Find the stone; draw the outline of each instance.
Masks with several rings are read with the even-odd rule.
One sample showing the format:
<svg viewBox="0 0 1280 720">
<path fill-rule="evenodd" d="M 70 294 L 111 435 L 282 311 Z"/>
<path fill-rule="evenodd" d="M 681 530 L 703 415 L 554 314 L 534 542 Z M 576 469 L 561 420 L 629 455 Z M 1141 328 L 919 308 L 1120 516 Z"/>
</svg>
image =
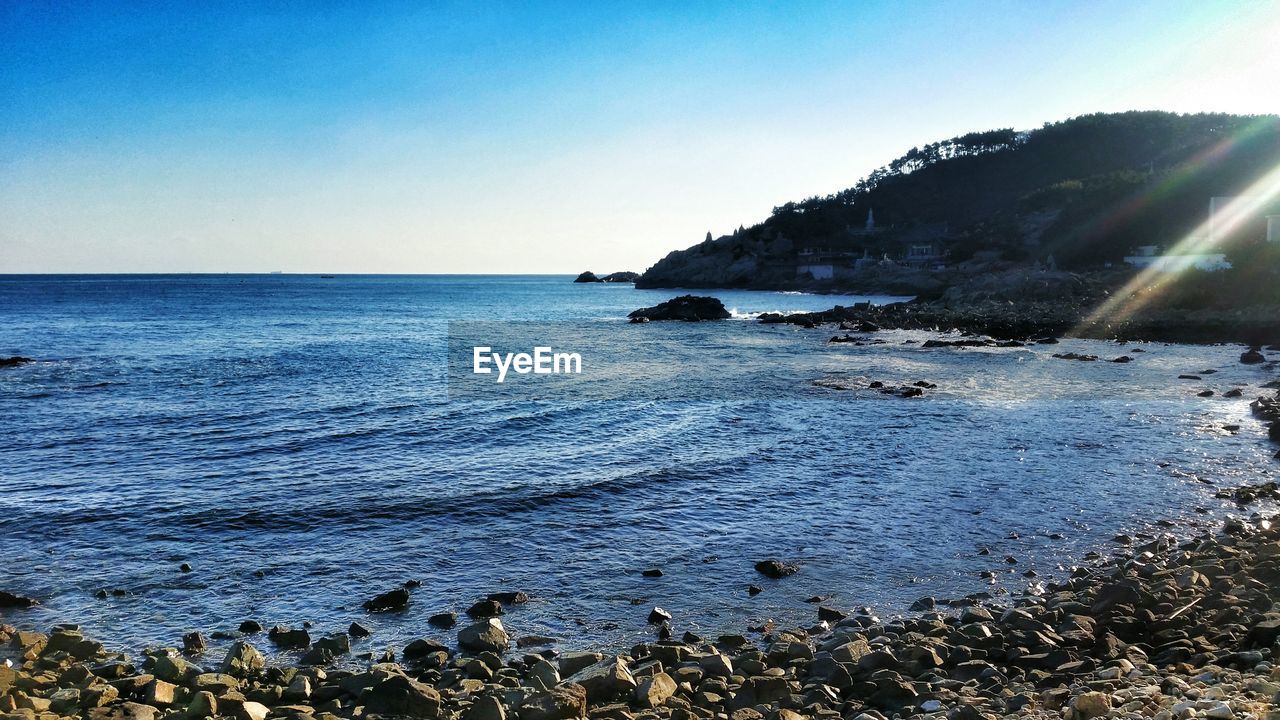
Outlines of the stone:
<svg viewBox="0 0 1280 720">
<path fill-rule="evenodd" d="M 457 622 L 457 614 L 453 612 L 445 612 L 432 615 L 427 619 L 427 623 L 432 626 L 447 629 L 456 626 Z"/>
<path fill-rule="evenodd" d="M 242 678 L 256 675 L 265 668 L 265 660 L 260 652 L 250 643 L 243 641 L 237 641 L 231 647 L 221 665 L 221 671 L 226 674 Z"/>
<path fill-rule="evenodd" d="M 282 699 L 291 702 L 305 702 L 310 699 L 312 692 L 312 687 L 310 678 L 305 675 L 299 674 L 293 678 L 282 694 Z"/>
<path fill-rule="evenodd" d="M 774 559 L 768 559 L 756 563 L 754 567 L 756 571 L 764 575 L 773 579 L 780 579 L 794 574 L 798 571 L 798 567 L 794 564 L 790 564 Z"/>
<path fill-rule="evenodd" d="M 572 718 L 585 718 L 587 714 L 587 694 L 585 688 L 572 682 L 566 682 L 548 690 L 533 695 L 523 701 L 518 708 L 519 720 L 568 720 Z"/>
<path fill-rule="evenodd" d="M 249 701 L 245 701 L 234 711 L 233 716 L 236 720 L 266 720 L 270 712 L 267 706 L 257 702 Z"/>
<path fill-rule="evenodd" d="M 362 607 L 369 613 L 404 610 L 410 602 L 410 593 L 402 587 L 381 594 L 363 603 Z"/>
<path fill-rule="evenodd" d="M 254 620 L 245 620 L 239 627 L 239 632 L 246 634 L 255 634 L 261 632 L 264 628 L 260 623 Z"/>
<path fill-rule="evenodd" d="M 633 311 L 627 316 L 633 321 L 697 321 L 727 319 L 732 316 L 719 299 L 712 297 L 687 295 L 677 297 L 654 306 Z"/>
<path fill-rule="evenodd" d="M 186 710 L 187 716 L 195 718 L 210 717 L 214 717 L 218 715 L 217 701 L 215 697 L 211 692 L 205 691 L 199 691 L 194 694 Z"/>
<path fill-rule="evenodd" d="M 173 704 L 176 699 L 177 686 L 171 683 L 158 679 L 154 679 L 143 689 L 143 699 L 147 704 L 162 707 L 167 707 Z"/>
<path fill-rule="evenodd" d="M 416 681 L 402 675 L 392 675 L 373 687 L 361 697 L 367 713 L 418 718 L 435 718 L 439 716 L 442 703 L 440 694 L 430 686 Z"/>
<path fill-rule="evenodd" d="M 204 637 L 199 631 L 188 633 L 183 636 L 183 652 L 187 654 L 198 654 L 204 651 L 207 645 Z"/>
<path fill-rule="evenodd" d="M 458 634 L 458 642 L 461 649 L 479 652 L 489 651 L 501 654 L 509 647 L 510 639 L 500 620 L 496 618 L 491 618 L 463 628 Z"/>
<path fill-rule="evenodd" d="M 557 659 L 559 672 L 562 677 L 568 677 L 582 670 L 603 660 L 603 654 L 595 652 L 575 652 L 562 653 Z"/>
<path fill-rule="evenodd" d="M 659 607 L 654 606 L 647 618 L 648 623 L 658 625 L 671 620 L 672 616 L 670 613 Z"/>
<path fill-rule="evenodd" d="M 585 689 L 589 703 L 594 704 L 613 700 L 634 691 L 637 684 L 622 658 L 617 657 L 610 659 L 605 659 L 574 674 L 566 682 L 577 684 Z"/>
<path fill-rule="evenodd" d="M 152 672 L 155 677 L 165 681 L 177 684 L 184 684 L 189 679 L 201 674 L 201 670 L 182 658 L 166 655 L 157 656 Z"/>
<path fill-rule="evenodd" d="M 495 601 L 503 605 L 513 605 L 524 604 L 530 601 L 528 594 L 522 591 L 506 591 L 491 593 L 485 599 Z"/>
<path fill-rule="evenodd" d="M 274 644 L 283 649 L 291 649 L 304 648 L 310 646 L 310 636 L 305 628 L 293 629 L 284 626 L 278 625 L 269 630 L 268 637 Z"/>
<path fill-rule="evenodd" d="M 576 283 L 596 283 L 603 282 L 603 280 L 590 271 L 585 271 L 577 276 L 573 282 Z"/>
<path fill-rule="evenodd" d="M 1240 362 L 1243 364 L 1259 364 L 1265 362 L 1266 358 L 1261 351 L 1261 348 L 1254 346 L 1240 355 Z"/>
<path fill-rule="evenodd" d="M 495 600 L 487 599 L 475 603 L 466 610 L 466 614 L 473 618 L 489 618 L 498 616 L 504 613 L 500 602 Z"/>
<path fill-rule="evenodd" d="M 23 609 L 33 607 L 39 604 L 35 599 L 28 597 L 4 591 L 0 591 L 0 608 L 18 608 Z"/>
<path fill-rule="evenodd" d="M 506 711 L 501 701 L 497 697 L 485 695 L 476 699 L 468 710 L 463 716 L 462 720 L 506 720 Z"/>
<path fill-rule="evenodd" d="M 634 696 L 638 705 L 645 708 L 655 708 L 661 705 L 677 691 L 677 684 L 666 672 L 658 672 L 639 683 L 634 692 Z"/>
<path fill-rule="evenodd" d="M 351 637 L 358 638 L 364 638 L 372 636 L 372 631 L 365 626 L 357 622 L 352 622 L 348 629 L 348 633 Z"/>
<path fill-rule="evenodd" d="M 1087 720 L 1106 716 L 1111 709 L 1111 698 L 1106 693 L 1091 691 L 1077 696 L 1071 701 L 1072 719 L 1077 720 Z"/>
</svg>

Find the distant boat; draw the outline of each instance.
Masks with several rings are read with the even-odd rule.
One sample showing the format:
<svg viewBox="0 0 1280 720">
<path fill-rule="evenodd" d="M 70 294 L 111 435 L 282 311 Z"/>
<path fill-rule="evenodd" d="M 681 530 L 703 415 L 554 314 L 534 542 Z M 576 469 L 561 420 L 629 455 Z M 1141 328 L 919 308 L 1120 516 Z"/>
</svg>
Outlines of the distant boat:
<svg viewBox="0 0 1280 720">
<path fill-rule="evenodd" d="M 283 274 L 283 271 L 276 270 L 278 271 L 270 271 L 270 273 L 268 274 L 275 275 L 279 275 Z"/>
<path fill-rule="evenodd" d="M 335 276 L 326 274 L 324 275 L 320 275 L 321 280 L 322 279 L 331 279 L 335 278 Z"/>
</svg>

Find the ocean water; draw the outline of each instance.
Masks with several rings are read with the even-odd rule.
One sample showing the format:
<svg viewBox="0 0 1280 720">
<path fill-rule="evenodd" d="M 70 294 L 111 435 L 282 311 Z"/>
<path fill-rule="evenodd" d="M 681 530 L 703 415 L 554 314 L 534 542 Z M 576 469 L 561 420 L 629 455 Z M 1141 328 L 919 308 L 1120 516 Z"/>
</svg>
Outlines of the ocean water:
<svg viewBox="0 0 1280 720">
<path fill-rule="evenodd" d="M 362 621 L 376 631 L 357 650 L 401 646 L 413 637 L 453 638 L 424 620 L 497 591 L 524 590 L 533 598 L 503 618 L 513 633 L 558 637 L 560 647 L 623 647 L 654 635 L 645 618 L 654 604 L 673 613 L 676 632 L 740 632 L 767 619 L 804 627 L 816 619 L 812 595 L 837 608 L 873 607 L 882 617 L 902 613 L 920 596 L 1002 595 L 1057 576 L 1090 549 L 1111 549 L 1116 533 L 1173 532 L 1184 537 L 1219 515 L 1241 511 L 1212 496 L 1218 488 L 1276 478 L 1274 451 L 1246 404 L 1280 370 L 1237 363 L 1240 348 L 1076 341 L 1023 348 L 921 348 L 931 334 L 893 331 L 868 336 L 883 344 L 828 344 L 832 330 L 764 325 L 749 319 L 756 312 L 822 309 L 869 298 L 716 291 L 736 317 L 720 323 L 628 325 L 625 313 L 680 293 L 568 282 L 570 277 L 322 277 L 274 276 L 0 276 L 0 355 L 26 355 L 38 362 L 0 370 L 0 589 L 36 596 L 38 609 L 1 611 L 4 621 L 38 628 L 71 621 L 122 650 L 178 642 L 187 630 L 230 631 L 250 617 L 268 625 L 313 623 L 313 637 Z M 588 368 L 580 378 L 517 376 L 500 386 L 468 373 L 453 349 L 487 337 L 504 346 L 541 340 L 582 353 Z M 359 604 L 408 580 L 421 580 L 408 611 L 367 616 Z M 907 399 L 861 389 L 870 381 L 935 383 L 922 397 Z M 775 582 L 753 571 L 755 561 L 773 557 L 799 564 L 797 575 Z M 1128 364 L 1063 361 L 1050 354 L 1070 351 L 1135 358 Z M 1243 399 L 1220 397 L 1234 386 L 1246 387 Z M 1199 382 L 1175 378 L 1205 370 Z M 100 589 L 125 593 L 98 600 Z"/>
</svg>

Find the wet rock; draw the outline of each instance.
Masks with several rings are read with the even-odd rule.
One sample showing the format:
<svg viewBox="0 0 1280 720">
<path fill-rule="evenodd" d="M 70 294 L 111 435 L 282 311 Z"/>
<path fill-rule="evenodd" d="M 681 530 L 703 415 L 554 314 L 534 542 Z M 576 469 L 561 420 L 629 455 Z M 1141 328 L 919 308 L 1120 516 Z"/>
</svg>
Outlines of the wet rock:
<svg viewBox="0 0 1280 720">
<path fill-rule="evenodd" d="M 731 316 L 719 299 L 712 297 L 686 295 L 675 298 L 652 307 L 638 309 L 627 316 L 633 320 L 641 318 L 650 321 L 697 321 L 727 319 Z"/>
<path fill-rule="evenodd" d="M 559 674 L 563 677 L 571 676 L 584 669 L 602 661 L 603 655 L 597 652 L 568 652 L 560 655 L 558 659 Z"/>
<path fill-rule="evenodd" d="M 203 635 L 198 631 L 185 634 L 183 637 L 183 649 L 184 653 L 191 655 L 202 653 L 207 647 L 206 641 Z"/>
<path fill-rule="evenodd" d="M 794 574 L 799 570 L 796 565 L 787 563 L 774 559 L 768 559 L 755 563 L 755 570 L 761 574 L 774 579 L 780 579 Z"/>
<path fill-rule="evenodd" d="M 654 578 L 663 576 L 663 571 L 657 568 L 645 569 L 647 570 L 642 571 L 642 576 L 647 577 Z"/>
<path fill-rule="evenodd" d="M 3 591 L 0 591 L 0 608 L 28 608 L 33 607 L 39 604 L 35 599 L 28 597 Z"/>
<path fill-rule="evenodd" d="M 495 617 L 503 614 L 503 609 L 499 601 L 486 599 L 475 603 L 466 610 L 466 614 L 473 618 L 486 618 Z"/>
<path fill-rule="evenodd" d="M 919 599 L 910 606 L 909 610 L 915 612 L 922 612 L 935 610 L 936 604 L 936 599 L 930 596 L 926 596 Z"/>
<path fill-rule="evenodd" d="M 191 573 L 193 570 L 192 566 L 188 563 L 183 562 L 179 567 L 179 571 L 182 573 Z"/>
<path fill-rule="evenodd" d="M 1091 362 L 1099 360 L 1097 355 L 1082 354 L 1071 352 L 1067 353 L 1056 353 L 1051 356 L 1058 359 L 1060 359 Z"/>
<path fill-rule="evenodd" d="M 13 367 L 33 362 L 35 361 L 31 358 L 22 356 L 11 356 L 7 357 L 0 357 L 0 368 Z"/>
<path fill-rule="evenodd" d="M 489 651 L 501 654 L 509 647 L 510 639 L 500 620 L 491 618 L 463 628 L 458 634 L 458 645 L 465 650 L 480 652 Z"/>
<path fill-rule="evenodd" d="M 587 694 L 585 688 L 569 681 L 542 692 L 533 695 L 522 702 L 517 709 L 520 720 L 568 720 L 572 718 L 585 718 L 587 714 Z"/>
<path fill-rule="evenodd" d="M 272 627 L 268 634 L 269 639 L 278 647 L 285 649 L 304 648 L 310 646 L 310 635 L 305 629 L 293 629 L 280 625 Z"/>
<path fill-rule="evenodd" d="M 576 283 L 594 283 L 603 282 L 603 280 L 598 277 L 591 271 L 585 271 L 577 276 L 573 282 Z"/>
<path fill-rule="evenodd" d="M 659 607 L 654 607 L 649 614 L 647 619 L 648 623 L 658 625 L 669 621 L 673 618 L 670 613 Z"/>
<path fill-rule="evenodd" d="M 456 613 L 452 612 L 445 612 L 432 615 L 427 619 L 427 623 L 432 626 L 447 629 L 456 626 L 458 617 Z"/>
<path fill-rule="evenodd" d="M 764 591 L 760 586 L 754 585 L 748 585 L 747 589 L 749 596 L 754 596 Z"/>
<path fill-rule="evenodd" d="M 489 594 L 486 599 L 492 601 L 498 602 L 502 605 L 515 605 L 529 603 L 529 597 L 524 591 L 507 591 L 505 592 L 498 592 Z"/>
<path fill-rule="evenodd" d="M 1254 346 L 1240 355 L 1240 362 L 1244 364 L 1259 364 L 1265 362 L 1266 359 L 1262 352 L 1260 347 Z"/>
<path fill-rule="evenodd" d="M 372 636 L 372 631 L 365 626 L 357 622 L 352 622 L 348 629 L 348 632 L 351 637 L 358 638 L 366 638 Z"/>
<path fill-rule="evenodd" d="M 419 660 L 433 653 L 440 652 L 448 653 L 448 648 L 444 645 L 434 640 L 423 638 L 412 640 L 401 653 L 406 660 Z"/>
<path fill-rule="evenodd" d="M 376 685 L 362 696 L 366 712 L 370 714 L 433 719 L 439 717 L 442 704 L 441 695 L 429 685 L 418 682 L 402 675 L 392 675 Z"/>
<path fill-rule="evenodd" d="M 246 634 L 255 634 L 261 632 L 264 628 L 260 623 L 254 620 L 246 620 L 239 625 L 239 632 Z"/>
<path fill-rule="evenodd" d="M 410 602 L 410 593 L 402 587 L 378 595 L 364 603 L 362 607 L 368 612 L 382 612 L 404 610 Z"/>
</svg>

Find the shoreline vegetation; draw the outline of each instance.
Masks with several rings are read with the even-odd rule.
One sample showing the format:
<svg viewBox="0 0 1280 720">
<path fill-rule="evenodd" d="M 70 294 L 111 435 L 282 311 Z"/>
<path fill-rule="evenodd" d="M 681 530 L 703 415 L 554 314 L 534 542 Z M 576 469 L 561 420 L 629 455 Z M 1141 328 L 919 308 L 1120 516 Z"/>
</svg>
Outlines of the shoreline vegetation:
<svg viewBox="0 0 1280 720">
<path fill-rule="evenodd" d="M 184 636 L 182 648 L 153 648 L 132 659 L 83 634 L 73 625 L 57 625 L 47 634 L 0 624 L 0 707 L 3 720 L 206 718 L 325 720 L 382 717 L 476 720 L 565 720 L 577 718 L 706 720 L 940 718 L 951 720 L 1006 717 L 1199 719 L 1280 719 L 1280 529 L 1275 516 L 1255 512 L 1179 542 L 1171 534 L 1116 536 L 1114 554 L 1089 553 L 1061 582 L 1042 583 L 1029 576 L 1025 595 L 1000 599 L 982 591 L 957 599 L 920 598 L 905 617 L 882 621 L 868 608 L 844 610 L 819 604 L 814 624 L 806 628 L 757 627 L 743 634 L 674 637 L 673 618 L 658 607 L 649 613 L 657 637 L 616 656 L 600 652 L 555 652 L 546 638 L 514 637 L 498 616 L 503 602 L 519 604 L 520 592 L 479 602 L 452 647 L 424 638 L 385 652 L 351 656 L 351 639 L 368 635 L 363 625 L 312 641 L 307 631 L 243 622 L 228 651 L 213 652 L 199 631 Z M 1275 482 L 1220 492 L 1244 510 L 1253 503 L 1280 500 Z M 395 590 L 366 602 L 367 612 L 390 611 L 407 600 L 407 590 Z M 268 644 L 302 650 L 300 660 L 270 664 L 257 647 Z M 783 583 L 793 569 L 782 561 L 763 561 L 756 570 Z"/>
</svg>

